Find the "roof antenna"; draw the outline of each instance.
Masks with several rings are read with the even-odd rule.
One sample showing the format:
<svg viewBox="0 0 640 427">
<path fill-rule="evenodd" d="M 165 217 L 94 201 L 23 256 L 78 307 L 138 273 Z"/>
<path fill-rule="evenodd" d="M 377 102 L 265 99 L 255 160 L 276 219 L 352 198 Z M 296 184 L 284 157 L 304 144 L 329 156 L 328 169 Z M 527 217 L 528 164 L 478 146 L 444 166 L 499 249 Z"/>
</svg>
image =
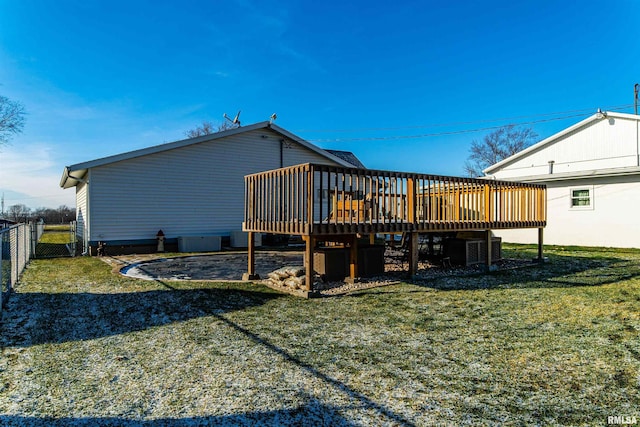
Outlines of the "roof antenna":
<svg viewBox="0 0 640 427">
<path fill-rule="evenodd" d="M 275 113 L 273 113 L 270 117 L 270 123 L 273 123 L 277 118 L 277 114 Z"/>
<path fill-rule="evenodd" d="M 240 109 L 233 120 L 225 113 L 224 112 L 223 117 L 234 125 L 235 125 L 238 127 L 242 126 L 241 125 L 239 118 L 241 111 Z"/>
</svg>

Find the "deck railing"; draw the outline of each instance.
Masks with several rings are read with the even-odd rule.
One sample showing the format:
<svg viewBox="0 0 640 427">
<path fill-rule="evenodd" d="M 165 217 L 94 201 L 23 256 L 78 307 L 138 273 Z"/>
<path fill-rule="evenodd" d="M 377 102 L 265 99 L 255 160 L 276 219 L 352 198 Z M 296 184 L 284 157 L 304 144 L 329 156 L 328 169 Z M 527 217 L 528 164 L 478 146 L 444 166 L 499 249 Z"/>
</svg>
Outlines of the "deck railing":
<svg viewBox="0 0 640 427">
<path fill-rule="evenodd" d="M 319 235 L 369 233 L 452 231 L 518 228 L 537 228 L 546 226 L 546 189 L 545 185 L 399 172 L 347 168 L 314 164 L 303 164 L 245 176 L 245 202 L 244 231 L 302 235 Z"/>
</svg>

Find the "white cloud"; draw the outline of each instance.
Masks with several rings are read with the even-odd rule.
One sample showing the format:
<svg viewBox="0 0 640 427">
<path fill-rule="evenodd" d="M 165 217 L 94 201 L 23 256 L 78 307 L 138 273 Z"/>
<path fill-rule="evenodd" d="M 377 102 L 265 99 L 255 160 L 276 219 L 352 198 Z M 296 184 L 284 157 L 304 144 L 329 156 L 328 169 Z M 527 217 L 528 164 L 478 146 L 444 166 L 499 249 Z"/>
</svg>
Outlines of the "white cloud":
<svg viewBox="0 0 640 427">
<path fill-rule="evenodd" d="M 54 151 L 48 144 L 15 144 L 7 146 L 3 146 L 0 152 L 0 191 L 5 193 L 5 207 L 16 204 L 23 204 L 33 208 L 40 207 L 57 207 L 61 205 L 75 206 L 75 191 L 71 189 L 64 190 L 59 187 L 59 182 L 62 174 L 63 166 L 56 163 L 52 155 Z"/>
</svg>

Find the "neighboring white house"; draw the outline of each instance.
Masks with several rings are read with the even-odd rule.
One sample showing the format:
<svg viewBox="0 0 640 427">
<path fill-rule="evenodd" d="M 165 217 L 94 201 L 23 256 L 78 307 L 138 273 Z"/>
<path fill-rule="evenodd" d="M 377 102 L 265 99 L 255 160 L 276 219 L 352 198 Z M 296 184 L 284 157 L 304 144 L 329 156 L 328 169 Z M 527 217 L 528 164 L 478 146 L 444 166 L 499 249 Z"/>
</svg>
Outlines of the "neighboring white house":
<svg viewBox="0 0 640 427">
<path fill-rule="evenodd" d="M 125 253 L 155 246 L 158 231 L 163 230 L 168 247 L 176 243 L 178 236 L 228 236 L 232 231 L 241 230 L 244 212 L 244 175 L 309 162 L 350 167 L 363 166 L 353 154 L 339 151 L 326 151 L 269 122 L 262 122 L 209 135 L 164 144 L 65 167 L 60 184 L 64 188 L 75 187 L 78 230 L 82 232 L 86 248 L 94 249 L 100 241 Z"/>
<path fill-rule="evenodd" d="M 640 247 L 640 151 L 639 128 L 640 116 L 636 115 L 610 112 L 599 112 L 592 116 L 488 168 L 484 172 L 489 178 L 546 184 L 548 188 L 547 199 L 547 226 L 544 231 L 544 244 L 616 247 Z M 538 241 L 535 230 L 511 230 L 496 232 L 506 241 L 521 243 L 534 243 Z"/>
</svg>

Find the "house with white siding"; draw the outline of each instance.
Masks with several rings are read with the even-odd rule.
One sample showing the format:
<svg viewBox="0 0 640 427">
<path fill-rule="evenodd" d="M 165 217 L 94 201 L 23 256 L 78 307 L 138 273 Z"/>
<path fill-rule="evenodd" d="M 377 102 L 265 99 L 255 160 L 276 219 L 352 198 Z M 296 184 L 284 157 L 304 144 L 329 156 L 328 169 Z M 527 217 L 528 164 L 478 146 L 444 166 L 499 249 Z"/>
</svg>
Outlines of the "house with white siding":
<svg viewBox="0 0 640 427">
<path fill-rule="evenodd" d="M 244 175 L 309 162 L 348 167 L 363 166 L 352 153 L 324 150 L 270 122 L 261 122 L 208 135 L 164 144 L 76 164 L 64 168 L 60 184 L 62 188 L 74 188 L 76 192 L 77 229 L 89 254 L 94 254 L 99 241 L 104 242 L 112 253 L 140 252 L 156 250 L 156 235 L 162 229 L 167 250 L 176 250 L 178 238 L 190 236 L 229 236 L 232 232 L 241 230 L 244 212 Z"/>
<path fill-rule="evenodd" d="M 547 184 L 547 226 L 544 232 L 544 244 L 640 248 L 640 225 L 637 218 L 640 207 L 640 115 L 598 111 L 598 113 L 491 166 L 483 171 L 488 178 Z M 535 230 L 509 230 L 497 232 L 505 241 L 517 243 L 537 243 Z"/>
</svg>

